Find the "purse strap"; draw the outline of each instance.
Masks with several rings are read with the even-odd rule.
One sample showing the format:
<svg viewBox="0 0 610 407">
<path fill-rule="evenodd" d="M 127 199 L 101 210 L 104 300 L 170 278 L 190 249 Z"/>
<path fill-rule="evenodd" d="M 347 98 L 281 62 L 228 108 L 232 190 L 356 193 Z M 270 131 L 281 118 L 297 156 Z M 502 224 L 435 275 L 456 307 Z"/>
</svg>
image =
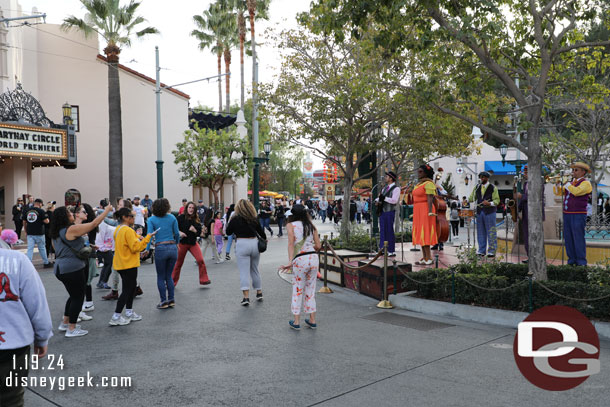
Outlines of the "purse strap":
<svg viewBox="0 0 610 407">
<path fill-rule="evenodd" d="M 70 245 L 68 243 L 61 235 L 62 234 L 58 234 L 59 238 L 61 239 L 65 246 L 67 246 L 78 258 L 79 252 Z M 67 228 L 66 231 L 67 233 Z"/>
</svg>

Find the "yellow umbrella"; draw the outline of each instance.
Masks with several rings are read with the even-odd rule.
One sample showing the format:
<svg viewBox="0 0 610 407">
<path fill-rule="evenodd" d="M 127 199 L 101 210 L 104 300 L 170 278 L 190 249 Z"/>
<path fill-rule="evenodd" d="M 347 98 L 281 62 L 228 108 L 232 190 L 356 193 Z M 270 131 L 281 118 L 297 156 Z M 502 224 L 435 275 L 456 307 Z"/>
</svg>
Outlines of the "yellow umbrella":
<svg viewBox="0 0 610 407">
<path fill-rule="evenodd" d="M 277 193 L 270 191 L 264 190 L 259 192 L 259 196 L 275 196 Z"/>
</svg>

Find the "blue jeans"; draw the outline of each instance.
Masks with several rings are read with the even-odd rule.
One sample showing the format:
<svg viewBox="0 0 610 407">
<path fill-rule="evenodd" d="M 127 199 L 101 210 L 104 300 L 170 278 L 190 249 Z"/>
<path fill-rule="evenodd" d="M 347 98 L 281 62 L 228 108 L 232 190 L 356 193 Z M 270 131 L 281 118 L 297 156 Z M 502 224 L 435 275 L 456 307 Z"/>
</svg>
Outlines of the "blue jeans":
<svg viewBox="0 0 610 407">
<path fill-rule="evenodd" d="M 163 244 L 155 247 L 155 264 L 157 275 L 157 283 L 160 296 L 161 302 L 172 301 L 174 300 L 174 283 L 172 277 L 172 272 L 178 257 L 178 250 L 176 245 L 172 244 Z"/>
<path fill-rule="evenodd" d="M 259 218 L 259 222 L 263 230 L 266 229 L 273 235 L 273 232 L 271 228 L 270 227 L 270 218 Z"/>
<path fill-rule="evenodd" d="M 235 236 L 234 234 L 228 236 L 228 239 L 226 247 L 226 255 L 229 255 L 230 253 L 231 248 L 233 240 L 234 240 Z"/>
<path fill-rule="evenodd" d="M 279 217 L 277 218 L 278 230 L 279 228 L 278 236 L 283 236 L 282 228 L 284 224 L 285 218 L 283 217 Z"/>
<path fill-rule="evenodd" d="M 477 239 L 479 248 L 478 253 L 483 255 L 487 254 L 491 255 L 495 255 L 497 247 L 496 211 L 486 215 L 482 210 L 476 217 L 477 225 Z"/>
<path fill-rule="evenodd" d="M 565 242 L 565 247 L 569 265 L 587 265 L 586 252 L 585 230 L 586 222 L 586 214 L 568 214 L 564 213 L 563 216 L 564 222 L 564 226 L 563 230 Z"/>
<path fill-rule="evenodd" d="M 319 212 L 319 214 L 321 218 L 323 223 L 325 223 L 326 217 L 326 210 L 322 210 L 322 208 Z"/>
<path fill-rule="evenodd" d="M 27 256 L 31 262 L 33 256 L 33 252 L 35 244 L 38 247 L 39 253 L 45 265 L 49 263 L 46 252 L 45 235 L 27 235 L 27 242 L 28 246 L 27 251 Z"/>
</svg>

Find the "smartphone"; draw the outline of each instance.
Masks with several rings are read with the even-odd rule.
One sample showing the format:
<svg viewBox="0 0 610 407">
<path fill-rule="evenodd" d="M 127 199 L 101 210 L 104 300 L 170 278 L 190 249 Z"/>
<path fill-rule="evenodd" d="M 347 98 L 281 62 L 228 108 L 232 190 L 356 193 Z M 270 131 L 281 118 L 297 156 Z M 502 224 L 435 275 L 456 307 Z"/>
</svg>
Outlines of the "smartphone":
<svg viewBox="0 0 610 407">
<path fill-rule="evenodd" d="M 154 231 L 154 233 L 158 232 L 161 228 L 162 227 L 158 228 Z"/>
</svg>

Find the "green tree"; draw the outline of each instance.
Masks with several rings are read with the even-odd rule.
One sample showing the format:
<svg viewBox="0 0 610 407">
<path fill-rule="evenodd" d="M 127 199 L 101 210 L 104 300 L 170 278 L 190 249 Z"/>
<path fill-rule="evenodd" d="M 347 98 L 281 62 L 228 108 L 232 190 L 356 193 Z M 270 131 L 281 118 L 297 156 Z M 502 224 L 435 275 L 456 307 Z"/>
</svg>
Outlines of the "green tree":
<svg viewBox="0 0 610 407">
<path fill-rule="evenodd" d="M 409 83 L 397 83 L 397 89 L 422 95 L 430 105 L 442 112 L 456 117 L 480 128 L 490 136 L 518 149 L 528 156 L 530 185 L 528 202 L 530 246 L 530 269 L 538 279 L 545 280 L 547 276 L 542 225 L 542 168 L 541 121 L 549 91 L 556 84 L 549 81 L 564 54 L 594 46 L 609 45 L 610 41 L 586 41 L 582 31 L 594 21 L 605 0 L 536 1 L 522 2 L 511 0 L 422 1 L 408 0 L 382 0 L 375 2 L 364 0 L 316 0 L 309 17 L 317 28 L 326 32 L 334 32 L 338 38 L 346 38 L 346 31 L 357 37 L 372 28 L 376 29 L 374 42 L 392 54 L 406 54 L 429 61 L 427 70 L 421 73 Z M 497 124 L 505 121 L 513 123 L 512 134 L 498 128 Z M 522 140 L 513 136 L 522 132 L 526 135 Z M 496 91 L 499 83 L 502 91 Z"/>
<path fill-rule="evenodd" d="M 122 46 L 130 46 L 133 35 L 139 38 L 149 34 L 155 34 L 159 31 L 152 26 L 137 30 L 146 20 L 136 14 L 141 3 L 132 0 L 126 5 L 121 6 L 119 0 L 79 0 L 86 10 L 85 18 L 79 18 L 73 15 L 65 18 L 62 25 L 62 30 L 76 29 L 83 32 L 85 36 L 99 35 L 107 42 L 103 51 L 106 57 L 108 74 L 109 139 L 109 195 L 111 202 L 115 202 L 117 198 L 123 195 L 122 122 L 119 71 L 118 67 L 120 54 Z"/>
<path fill-rule="evenodd" d="M 219 206 L 219 193 L 226 180 L 244 177 L 248 171 L 243 159 L 248 153 L 247 144 L 238 134 L 235 129 L 218 131 L 207 129 L 200 129 L 196 126 L 194 130 L 188 129 L 184 134 L 184 141 L 177 143 L 176 148 L 173 152 L 175 158 L 174 162 L 179 166 L 182 181 L 188 181 L 189 185 L 209 188 L 213 192 L 215 205 Z"/>
<path fill-rule="evenodd" d="M 274 117 L 274 132 L 281 138 L 294 144 L 313 150 L 315 154 L 337 164 L 344 176 L 344 213 L 349 213 L 349 198 L 353 182 L 371 174 L 355 174 L 359 164 L 370 156 L 371 145 L 382 148 L 383 134 L 377 131 L 380 125 L 395 116 L 400 103 L 378 86 L 382 76 L 387 70 L 388 66 L 382 58 L 369 57 L 361 47 L 369 45 L 363 42 L 338 43 L 331 37 L 313 35 L 304 28 L 295 31 L 282 32 L 279 36 L 279 48 L 284 56 L 277 86 L 261 85 L 261 96 L 264 103 L 264 117 Z M 342 222 L 342 236 L 349 236 L 349 222 Z"/>
</svg>

